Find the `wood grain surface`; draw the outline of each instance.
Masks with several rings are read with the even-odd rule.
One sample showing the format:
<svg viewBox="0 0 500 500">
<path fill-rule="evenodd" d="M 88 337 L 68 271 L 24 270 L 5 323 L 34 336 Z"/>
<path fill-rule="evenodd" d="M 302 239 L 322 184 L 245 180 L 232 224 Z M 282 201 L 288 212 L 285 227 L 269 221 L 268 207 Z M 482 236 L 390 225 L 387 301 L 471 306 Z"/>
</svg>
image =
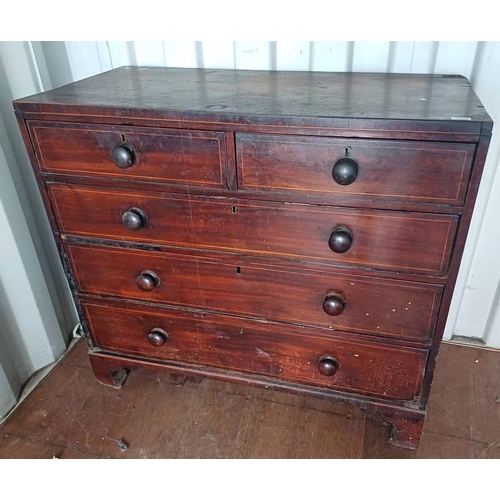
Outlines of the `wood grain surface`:
<svg viewBox="0 0 500 500">
<path fill-rule="evenodd" d="M 430 340 L 438 308 L 442 286 L 371 278 L 343 276 L 321 270 L 304 272 L 296 265 L 281 269 L 233 264 L 230 259 L 192 258 L 144 251 L 70 245 L 68 250 L 79 289 L 83 292 L 220 312 L 338 330 L 352 331 L 374 335 L 417 340 L 423 342 Z M 338 316 L 329 316 L 323 309 L 323 302 L 329 291 L 341 294 L 345 300 L 344 311 Z M 153 271 L 160 279 L 159 285 L 148 292 L 137 288 L 136 279 L 144 271 Z"/>
<path fill-rule="evenodd" d="M 313 206 L 270 202 L 261 202 L 229 198 L 223 199 L 188 196 L 151 195 L 145 192 L 126 192 L 52 184 L 50 191 L 63 233 L 86 237 L 200 248 L 330 264 L 398 271 L 409 273 L 442 275 L 446 273 L 458 218 L 454 216 Z M 327 245 L 331 234 L 336 227 L 347 227 L 353 235 L 352 247 L 345 253 L 336 253 Z M 134 207 L 142 210 L 147 216 L 148 223 L 139 231 L 131 231 L 122 225 L 123 214 Z"/>
<path fill-rule="evenodd" d="M 84 107 L 88 110 L 105 106 L 110 115 L 126 110 L 128 115 L 139 114 L 137 110 L 150 110 L 161 116 L 162 112 L 174 111 L 209 115 L 213 122 L 226 115 L 246 115 L 247 122 L 252 115 L 283 117 L 296 116 L 352 118 L 396 120 L 450 121 L 452 117 L 470 117 L 473 122 L 483 121 L 488 122 L 490 118 L 465 77 L 457 75 L 417 75 L 399 74 L 259 71 L 204 69 L 125 67 L 17 101 L 19 109 L 46 111 L 63 110 L 67 113 Z"/>
<path fill-rule="evenodd" d="M 37 122 L 30 122 L 29 127 L 39 159 L 42 172 L 64 173 L 75 175 L 89 175 L 108 178 L 111 182 L 114 178 L 144 181 L 155 181 L 168 184 L 191 185 L 227 189 L 227 176 L 225 138 L 223 133 L 182 130 L 156 130 L 138 127 L 108 127 L 101 125 L 85 125 Z M 120 168 L 113 163 L 110 153 L 114 147 L 119 146 L 125 142 L 133 148 L 135 158 L 133 164 L 127 168 Z"/>
<path fill-rule="evenodd" d="M 298 201 L 311 194 L 335 205 L 337 198 L 349 198 L 354 201 L 360 197 L 383 198 L 386 202 L 403 200 L 426 203 L 461 205 L 465 197 L 471 165 L 475 149 L 475 144 L 432 143 L 424 142 L 360 140 L 352 139 L 299 137 L 274 135 L 236 134 L 236 143 L 238 158 L 239 188 L 250 192 L 293 193 Z M 332 169 L 336 161 L 343 159 L 346 155 L 358 164 L 359 172 L 355 181 L 349 185 L 338 185 L 332 177 Z"/>
<path fill-rule="evenodd" d="M 411 401 L 418 396 L 421 379 L 427 356 L 427 351 L 371 343 L 346 335 L 329 338 L 321 337 L 313 330 L 304 328 L 289 334 L 289 328 L 279 325 L 266 325 L 261 323 L 228 318 L 218 318 L 208 315 L 194 319 L 188 314 L 151 309 L 115 308 L 106 305 L 86 304 L 85 309 L 90 327 L 97 346 L 115 352 L 198 365 L 219 367 L 231 370 L 264 375 L 302 383 L 352 391 L 380 397 Z M 318 370 L 318 360 L 325 355 L 333 356 L 338 362 L 338 371 L 331 377 L 322 375 Z M 155 328 L 161 328 L 168 332 L 168 340 L 162 347 L 153 347 L 148 341 L 148 333 Z"/>
</svg>

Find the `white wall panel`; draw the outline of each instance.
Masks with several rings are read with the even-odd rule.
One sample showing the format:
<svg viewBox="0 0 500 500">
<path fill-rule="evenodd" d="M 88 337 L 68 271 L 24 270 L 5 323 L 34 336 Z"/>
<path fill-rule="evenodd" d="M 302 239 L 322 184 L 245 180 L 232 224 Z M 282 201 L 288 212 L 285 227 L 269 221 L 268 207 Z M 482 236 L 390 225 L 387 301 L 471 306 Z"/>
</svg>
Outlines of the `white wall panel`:
<svg viewBox="0 0 500 500">
<path fill-rule="evenodd" d="M 102 41 L 95 41 L 99 61 L 100 65 L 101 72 L 107 71 L 113 68 L 108 42 Z"/>
<path fill-rule="evenodd" d="M 478 42 L 440 42 L 439 45 L 434 69 L 434 73 L 455 74 L 459 74 L 465 76 L 466 78 L 470 78 L 472 69 L 474 64 L 475 56 Z"/>
<path fill-rule="evenodd" d="M 273 42 L 234 42 L 234 49 L 235 69 L 246 69 L 253 70 L 263 69 L 265 70 L 272 69 L 271 60 L 271 55 L 273 44 Z"/>
<path fill-rule="evenodd" d="M 74 307 L 62 269 L 42 202 L 21 137 L 12 106 L 13 99 L 39 92 L 44 84 L 50 83 L 47 66 L 38 67 L 35 60 L 36 54 L 41 55 L 44 51 L 36 50 L 27 42 L 0 42 L 0 232 L 1 236 L 0 272 L 0 418 L 6 414 L 18 396 L 21 385 L 36 371 L 51 363 L 64 352 L 72 327 L 75 323 Z"/>
<path fill-rule="evenodd" d="M 353 48 L 353 42 L 312 42 L 311 60 L 310 65 L 312 71 L 322 71 L 339 72 L 348 70 L 348 64 L 351 60 L 350 50 Z"/>
<path fill-rule="evenodd" d="M 203 67 L 203 51 L 201 42 L 189 42 L 183 41 L 181 42 L 163 42 L 164 58 L 166 65 L 170 67 Z"/>
<path fill-rule="evenodd" d="M 474 75 L 474 87 L 493 120 L 496 122 L 479 192 L 474 215 L 453 301 L 446 333 L 448 337 L 453 333 L 461 336 L 482 338 L 489 346 L 500 347 L 500 299 L 499 295 L 500 281 L 500 226 L 498 222 L 500 211 L 500 94 L 498 87 L 500 76 L 500 42 L 480 42 Z"/>
<path fill-rule="evenodd" d="M 135 65 L 136 61 L 135 50 L 133 42 L 125 42 L 110 41 L 106 42 L 110 57 L 111 65 L 114 69 L 122 66 Z"/>
<path fill-rule="evenodd" d="M 369 72 L 386 72 L 389 64 L 390 49 L 391 45 L 390 42 L 382 42 L 378 41 L 374 42 L 366 41 L 368 42 L 355 42 L 353 52 L 352 71 Z"/>
<path fill-rule="evenodd" d="M 45 65 L 47 69 L 49 78 L 45 87 L 45 91 L 51 88 L 58 87 L 74 81 L 74 75 L 73 75 L 69 59 L 66 43 L 62 42 L 49 42 L 40 42 L 41 51 L 35 52 L 36 62 L 38 67 Z M 74 64 L 78 65 L 77 60 Z M 84 67 L 88 66 L 80 66 Z"/>
<path fill-rule="evenodd" d="M 0 310 L 2 335 L 11 334 L 3 341 L 13 357 L 20 380 L 25 381 L 33 372 L 53 361 L 64 349 L 64 343 L 58 327 L 58 323 L 36 253 L 13 181 L 7 166 L 5 155 L 0 146 L 0 176 L 2 180 L 0 187 L 0 233 L 2 237 L 2 250 L 0 254 Z"/>
<path fill-rule="evenodd" d="M 0 232 L 1 236 L 0 272 L 0 419 L 7 413 L 16 401 L 22 384 L 36 371 L 57 359 L 65 351 L 65 341 L 39 260 L 13 180 L 8 167 L 6 158 L 0 143 Z M 0 140 L 4 137 L 1 133 L 2 128 L 0 123 Z"/>
<path fill-rule="evenodd" d="M 0 422 L 4 418 L 11 408 L 16 404 L 21 384 L 19 379 L 17 383 L 13 382 L 7 371 L 5 357 L 2 357 L 2 354 L 6 354 L 6 351 L 0 351 Z M 0 344 L 0 350 L 2 347 Z"/>
<path fill-rule="evenodd" d="M 410 73 L 419 74 L 425 74 L 434 73 L 434 69 L 436 61 L 437 54 L 439 47 L 439 42 L 425 41 L 416 41 L 414 44 L 410 68 Z"/>
<path fill-rule="evenodd" d="M 164 48 L 163 42 L 153 42 L 143 41 L 143 42 L 134 42 L 136 64 L 142 66 L 165 66 L 166 64 Z"/>
<path fill-rule="evenodd" d="M 311 42 L 276 42 L 276 70 L 288 70 L 306 71 L 310 70 L 310 56 Z"/>
<path fill-rule="evenodd" d="M 388 68 L 389 71 L 395 73 L 411 73 L 413 58 L 414 54 L 415 42 L 391 42 L 390 52 L 389 50 L 390 58 Z"/>
<path fill-rule="evenodd" d="M 0 46 L 0 141 L 22 210 L 22 215 L 28 227 L 44 277 L 45 283 L 41 281 L 33 288 L 42 287 L 38 292 L 40 304 L 53 306 L 60 325 L 48 322 L 47 327 L 58 335 L 73 327 L 76 317 L 65 276 L 62 270 L 45 211 L 12 107 L 12 100 L 41 91 L 40 72 L 35 69 L 39 67 L 33 59 L 34 51 L 30 50 L 26 42 L 2 42 Z M 31 264 L 30 258 L 26 255 L 26 267 Z M 38 276 L 35 269 L 32 276 Z M 46 294 L 47 287 L 50 295 Z"/>
<path fill-rule="evenodd" d="M 205 68 L 234 69 L 235 62 L 234 49 L 234 45 L 232 41 L 220 41 L 216 42 L 202 42 L 204 64 Z"/>
<path fill-rule="evenodd" d="M 74 79 L 77 80 L 111 69 L 111 62 L 109 56 L 109 52 L 102 50 L 103 46 L 107 47 L 104 41 L 99 51 L 98 42 L 66 42 L 66 46 L 72 74 Z"/>
</svg>

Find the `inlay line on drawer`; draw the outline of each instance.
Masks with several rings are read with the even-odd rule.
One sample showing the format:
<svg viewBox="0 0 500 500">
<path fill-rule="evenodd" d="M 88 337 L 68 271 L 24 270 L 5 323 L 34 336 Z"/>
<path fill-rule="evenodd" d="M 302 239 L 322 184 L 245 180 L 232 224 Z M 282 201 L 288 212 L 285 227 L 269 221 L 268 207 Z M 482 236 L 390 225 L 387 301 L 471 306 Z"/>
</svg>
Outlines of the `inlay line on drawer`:
<svg viewBox="0 0 500 500">
<path fill-rule="evenodd" d="M 220 260 L 130 249 L 126 250 L 99 246 L 68 245 L 68 251 L 79 290 L 84 293 L 219 312 L 288 323 L 315 326 L 327 329 L 366 333 L 372 335 L 427 342 L 432 338 L 443 287 L 439 285 L 358 276 L 354 277 L 326 271 L 322 268 L 315 271 L 293 263 L 288 269 L 236 263 L 229 257 Z M 336 307 L 328 307 L 333 296 Z"/>
<path fill-rule="evenodd" d="M 125 179 L 162 182 L 169 184 L 191 185 L 227 189 L 227 153 L 225 145 L 225 134 L 221 132 L 149 128 L 124 126 L 84 125 L 40 122 L 31 121 L 29 125 L 40 162 L 42 172 L 92 176 L 113 179 L 117 178 Z"/>
<path fill-rule="evenodd" d="M 116 352 L 155 359 L 229 368 L 237 366 L 240 371 L 280 377 L 286 380 L 332 388 L 342 388 L 375 396 L 411 401 L 419 395 L 428 350 L 368 342 L 358 336 L 337 332 L 331 337 L 319 336 L 317 331 L 307 327 L 291 334 L 288 325 L 268 324 L 252 320 L 205 313 L 201 315 L 187 311 L 171 311 L 129 304 L 125 307 L 114 306 L 107 303 L 89 303 L 83 302 L 92 337 L 98 347 Z M 321 364 L 322 358 L 331 361 L 332 367 L 323 368 Z"/>
<path fill-rule="evenodd" d="M 232 252 L 331 264 L 443 276 L 447 269 L 458 217 L 449 215 L 330 207 L 274 202 L 260 202 L 233 198 L 221 199 L 191 196 L 155 195 L 147 193 L 50 184 L 50 192 L 62 231 L 67 234 L 91 238 L 98 238 Z M 339 236 L 344 242 L 338 243 Z"/>
<path fill-rule="evenodd" d="M 348 195 L 354 200 L 360 197 L 383 197 L 385 201 L 412 200 L 416 202 L 461 205 L 465 197 L 469 175 L 475 150 L 475 144 L 468 144 L 352 139 L 281 136 L 271 136 L 237 133 L 236 138 L 238 165 L 238 188 L 254 192 L 295 193 L 298 199 L 305 195 L 323 195 L 324 199 L 329 196 L 330 204 L 335 204 L 336 197 Z M 335 181 L 333 168 L 337 162 L 343 159 L 353 163 L 352 176 L 344 179 L 346 185 L 340 185 Z"/>
</svg>

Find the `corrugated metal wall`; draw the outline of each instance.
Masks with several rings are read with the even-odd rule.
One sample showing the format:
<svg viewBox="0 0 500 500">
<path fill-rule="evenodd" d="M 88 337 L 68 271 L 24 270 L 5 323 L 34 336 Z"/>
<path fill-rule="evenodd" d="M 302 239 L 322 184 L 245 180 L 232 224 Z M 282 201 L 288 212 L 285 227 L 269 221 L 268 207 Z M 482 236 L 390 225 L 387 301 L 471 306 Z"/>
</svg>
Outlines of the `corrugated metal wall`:
<svg viewBox="0 0 500 500">
<path fill-rule="evenodd" d="M 485 42 L 379 42 L 307 42 L 66 42 L 64 47 L 58 42 L 46 42 L 40 44 L 47 57 L 50 76 L 54 76 L 53 86 L 61 84 L 61 80 L 78 79 L 124 65 L 141 65 L 184 67 L 318 71 L 361 71 L 415 73 L 448 73 L 461 74 L 474 81 Z M 69 71 L 56 67 L 62 63 L 70 65 Z M 65 61 L 64 51 L 68 52 Z"/>
<path fill-rule="evenodd" d="M 494 120 L 500 118 L 500 42 L 435 42 L 415 41 L 393 42 L 318 42 L 312 41 L 290 42 L 174 42 L 170 41 L 138 42 L 95 41 L 89 42 L 0 42 L 0 110 L 6 132 L 2 142 L 13 154 L 7 159 L 29 229 L 40 260 L 40 264 L 59 324 L 61 335 L 66 334 L 75 317 L 47 223 L 17 129 L 11 107 L 11 99 L 58 86 L 124 65 L 315 71 L 345 71 L 460 74 L 468 78 Z M 481 339 L 490 346 L 500 347 L 500 259 L 496 255 L 500 246 L 500 228 L 496 219 L 500 211 L 500 175 L 495 175 L 500 157 L 500 139 L 495 129 L 473 220 L 445 334 L 448 339 L 454 334 Z"/>
</svg>

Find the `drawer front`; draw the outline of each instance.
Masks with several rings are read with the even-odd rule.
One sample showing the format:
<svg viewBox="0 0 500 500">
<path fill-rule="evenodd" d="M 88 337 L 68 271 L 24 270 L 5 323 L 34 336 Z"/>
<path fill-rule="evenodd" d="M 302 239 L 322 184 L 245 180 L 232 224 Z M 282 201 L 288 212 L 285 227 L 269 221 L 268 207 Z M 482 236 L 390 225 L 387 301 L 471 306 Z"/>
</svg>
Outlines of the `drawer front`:
<svg viewBox="0 0 500 500">
<path fill-rule="evenodd" d="M 427 341 L 433 332 L 442 286 L 373 278 L 352 277 L 327 273 L 323 269 L 313 272 L 292 264 L 288 269 L 251 265 L 232 259 L 196 258 L 134 250 L 111 249 L 99 247 L 69 246 L 68 249 L 80 290 L 84 292 L 214 311 L 313 326 L 421 341 Z M 334 313 L 342 313 L 333 316 L 325 312 L 324 307 Z"/>
<path fill-rule="evenodd" d="M 224 368 L 317 386 L 358 392 L 375 396 L 404 400 L 413 400 L 418 396 L 427 357 L 427 351 L 352 340 L 352 336 L 343 336 L 339 333 L 337 338 L 328 338 L 317 336 L 315 330 L 303 328 L 299 333 L 290 333 L 286 325 L 271 325 L 253 321 L 207 314 L 194 315 L 187 312 L 162 310 L 151 308 L 117 307 L 95 304 L 83 304 L 95 346 L 113 351 L 163 360 Z M 337 364 L 335 373 L 327 376 L 320 373 L 317 362 L 324 356 L 334 358 Z"/>
<path fill-rule="evenodd" d="M 40 162 L 42 172 L 70 174 L 105 178 L 163 182 L 169 184 L 189 185 L 214 188 L 226 188 L 227 182 L 226 151 L 223 133 L 131 127 L 116 127 L 96 125 L 88 126 L 72 124 L 68 125 L 39 122 L 30 122 L 30 129 Z M 132 148 L 130 155 L 132 162 L 131 166 L 121 169 L 112 161 L 111 154 L 112 150 L 117 147 L 121 148 L 116 153 L 122 162 L 127 153 L 123 148 L 124 139 L 127 146 Z"/>
<path fill-rule="evenodd" d="M 465 197 L 475 146 L 471 144 L 459 144 L 400 141 L 388 141 L 257 135 L 253 134 L 237 134 L 238 183 L 239 189 L 257 192 L 285 193 L 299 199 L 306 195 L 321 197 L 330 204 L 334 204 L 345 196 L 350 198 L 363 197 L 382 198 L 386 201 L 461 205 Z M 351 184 L 345 185 L 337 184 L 332 175 L 334 164 L 346 156 L 346 149 L 349 156 L 358 166 L 357 176 Z"/>
<path fill-rule="evenodd" d="M 50 190 L 61 228 L 66 233 L 80 236 L 209 249 L 334 264 L 435 275 L 446 273 L 457 223 L 457 216 L 408 213 L 385 211 L 322 207 L 293 204 L 248 201 L 235 199 L 217 200 L 207 198 L 159 196 L 58 185 L 53 185 Z M 144 226 L 132 231 L 123 225 L 123 215 L 140 208 L 144 215 Z"/>
</svg>

